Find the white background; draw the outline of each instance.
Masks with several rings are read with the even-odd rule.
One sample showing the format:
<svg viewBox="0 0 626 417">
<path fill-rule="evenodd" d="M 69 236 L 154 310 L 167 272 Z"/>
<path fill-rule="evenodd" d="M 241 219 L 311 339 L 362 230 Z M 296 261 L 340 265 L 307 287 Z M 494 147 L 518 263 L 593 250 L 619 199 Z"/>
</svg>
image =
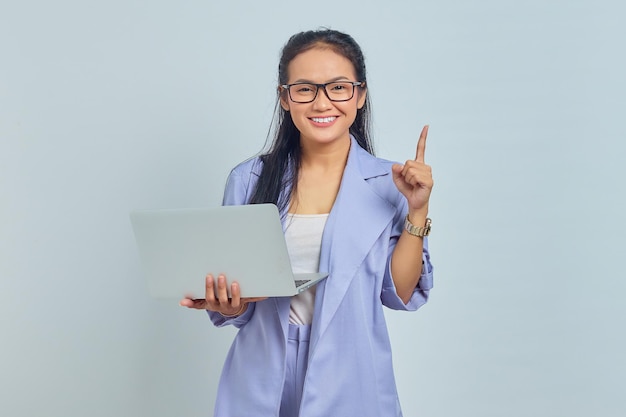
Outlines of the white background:
<svg viewBox="0 0 626 417">
<path fill-rule="evenodd" d="M 1 0 L 0 17 L 0 416 L 211 416 L 217 379 L 233 330 L 213 328 L 203 313 L 188 311 L 172 303 L 151 300 L 147 297 L 127 213 L 134 208 L 217 206 L 229 168 L 263 148 L 273 109 L 278 53 L 290 34 L 325 25 L 354 35 L 366 54 L 374 116 L 377 155 L 401 161 L 412 157 L 421 125 L 431 124 L 426 159 L 434 169 L 435 185 L 431 206 L 433 232 L 430 242 L 436 282 L 429 304 L 415 314 L 388 314 L 401 401 L 406 416 L 442 417 L 459 416 L 624 416 L 626 363 L 624 256 L 625 102 L 624 6 L 619 1 L 344 1 L 158 1 L 136 0 L 81 1 Z"/>
</svg>

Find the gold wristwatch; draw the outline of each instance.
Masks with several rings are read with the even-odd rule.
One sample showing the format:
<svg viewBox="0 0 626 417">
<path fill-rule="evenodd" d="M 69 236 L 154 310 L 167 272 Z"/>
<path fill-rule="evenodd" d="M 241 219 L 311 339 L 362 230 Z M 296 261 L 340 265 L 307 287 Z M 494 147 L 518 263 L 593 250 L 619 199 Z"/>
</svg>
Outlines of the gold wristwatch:
<svg viewBox="0 0 626 417">
<path fill-rule="evenodd" d="M 404 225 L 405 230 L 410 234 L 414 236 L 422 237 L 429 236 L 431 229 L 431 218 L 426 218 L 425 226 L 416 226 L 411 223 L 407 214 Z"/>
</svg>

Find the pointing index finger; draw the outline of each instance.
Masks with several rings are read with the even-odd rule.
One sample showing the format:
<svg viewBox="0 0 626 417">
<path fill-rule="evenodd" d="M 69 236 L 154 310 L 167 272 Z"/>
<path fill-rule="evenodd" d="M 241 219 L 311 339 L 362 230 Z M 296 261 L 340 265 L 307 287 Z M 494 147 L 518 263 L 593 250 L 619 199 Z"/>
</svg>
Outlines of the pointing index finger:
<svg viewBox="0 0 626 417">
<path fill-rule="evenodd" d="M 426 143 L 426 140 L 428 132 L 429 125 L 425 125 L 422 130 L 417 144 L 416 156 L 415 161 L 423 163 L 424 161 Z"/>
</svg>

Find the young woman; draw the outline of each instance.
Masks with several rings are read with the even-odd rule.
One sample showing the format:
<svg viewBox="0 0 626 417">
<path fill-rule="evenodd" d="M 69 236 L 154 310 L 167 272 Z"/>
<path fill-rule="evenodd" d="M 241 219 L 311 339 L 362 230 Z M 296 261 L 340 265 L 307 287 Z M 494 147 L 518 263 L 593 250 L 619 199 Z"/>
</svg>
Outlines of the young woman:
<svg viewBox="0 0 626 417">
<path fill-rule="evenodd" d="M 425 238 L 429 231 L 428 204 L 433 183 L 430 167 L 423 162 L 428 128 L 423 129 L 418 141 L 416 157 L 402 165 L 375 158 L 370 144 L 368 92 L 363 54 L 351 36 L 332 30 L 300 32 L 291 37 L 283 49 L 279 65 L 278 110 L 275 138 L 268 153 L 244 162 L 233 169 L 227 182 L 224 199 L 226 205 L 275 202 L 281 211 L 292 265 L 297 272 L 327 271 L 330 275 L 315 288 L 293 298 L 241 299 L 238 284 L 219 275 L 215 292 L 213 276 L 206 276 L 206 298 L 202 300 L 183 299 L 181 305 L 191 308 L 208 310 L 211 319 L 216 326 L 233 325 L 240 328 L 227 357 L 218 389 L 215 416 L 325 416 L 401 416 L 393 374 L 390 343 L 383 313 L 383 305 L 396 310 L 415 310 L 426 302 L 432 283 L 432 270 Z M 230 284 L 232 299 L 226 295 Z"/>
</svg>

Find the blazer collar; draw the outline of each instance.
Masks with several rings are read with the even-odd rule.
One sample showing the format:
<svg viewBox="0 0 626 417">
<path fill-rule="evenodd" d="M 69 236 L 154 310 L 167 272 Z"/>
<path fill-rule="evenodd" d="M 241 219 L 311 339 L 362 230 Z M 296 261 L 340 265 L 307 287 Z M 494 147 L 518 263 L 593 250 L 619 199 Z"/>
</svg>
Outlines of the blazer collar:
<svg viewBox="0 0 626 417">
<path fill-rule="evenodd" d="M 357 169 L 361 176 L 366 180 L 377 176 L 390 174 L 389 173 L 388 169 L 380 163 L 380 161 L 361 147 L 357 142 L 354 136 L 350 135 L 351 141 L 351 146 L 349 151 L 347 168 Z M 263 164 L 257 161 L 253 165 L 251 169 L 252 173 L 258 177 L 261 173 L 263 166 Z"/>
</svg>

